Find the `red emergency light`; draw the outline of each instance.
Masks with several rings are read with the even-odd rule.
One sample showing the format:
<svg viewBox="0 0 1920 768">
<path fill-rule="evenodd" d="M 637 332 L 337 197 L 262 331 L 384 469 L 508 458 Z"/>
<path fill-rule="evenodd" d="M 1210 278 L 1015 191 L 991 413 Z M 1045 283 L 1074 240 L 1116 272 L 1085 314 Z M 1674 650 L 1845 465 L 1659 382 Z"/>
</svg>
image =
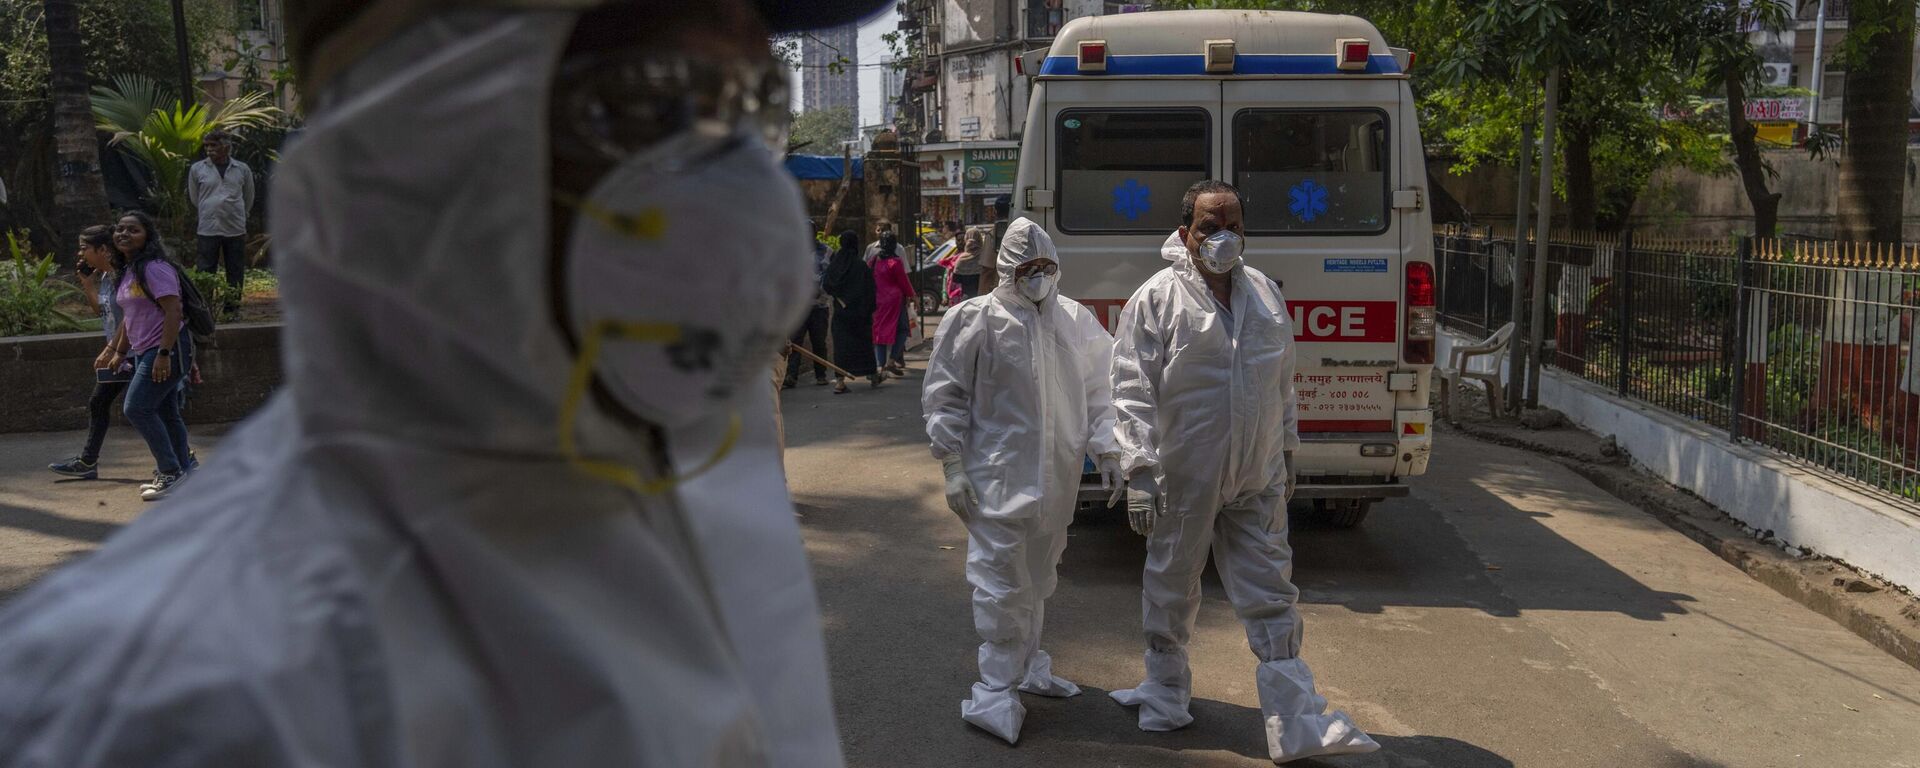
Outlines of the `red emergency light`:
<svg viewBox="0 0 1920 768">
<path fill-rule="evenodd" d="M 1092 40 L 1079 42 L 1078 70 L 1082 72 L 1105 72 L 1107 63 L 1107 47 L 1104 40 Z"/>
<path fill-rule="evenodd" d="M 1435 355 L 1436 307 L 1436 278 L 1433 265 L 1428 262 L 1407 262 L 1405 269 L 1405 293 L 1406 317 L 1403 338 L 1403 359 L 1409 364 L 1433 364 Z"/>
<path fill-rule="evenodd" d="M 1336 53 L 1338 58 L 1337 69 L 1345 71 L 1365 71 L 1370 59 L 1370 42 L 1364 38 L 1345 38 L 1336 41 Z"/>
</svg>

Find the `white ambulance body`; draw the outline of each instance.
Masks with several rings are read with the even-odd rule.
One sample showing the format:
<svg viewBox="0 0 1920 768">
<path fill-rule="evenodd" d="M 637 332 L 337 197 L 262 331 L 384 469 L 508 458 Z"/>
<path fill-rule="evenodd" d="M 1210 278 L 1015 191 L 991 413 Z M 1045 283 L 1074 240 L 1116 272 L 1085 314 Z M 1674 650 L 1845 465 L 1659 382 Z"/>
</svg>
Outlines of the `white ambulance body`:
<svg viewBox="0 0 1920 768">
<path fill-rule="evenodd" d="M 1246 262 L 1282 284 L 1297 334 L 1301 446 L 1296 456 L 1303 484 L 1295 499 L 1311 499 L 1335 524 L 1356 525 L 1374 500 L 1407 494 L 1402 479 L 1424 473 L 1432 450 L 1428 391 L 1434 344 L 1431 217 L 1423 201 L 1424 161 L 1404 51 L 1389 48 L 1374 26 L 1359 18 L 1308 13 L 1206 10 L 1139 13 L 1076 19 L 1062 29 L 1050 49 L 1026 53 L 1020 67 L 1033 81 L 1012 207 L 1049 230 L 1064 259 L 1061 292 L 1088 305 L 1112 329 L 1125 302 L 1146 279 L 1166 266 L 1159 247 L 1180 222 L 1180 198 L 1191 183 L 1211 177 L 1232 183 L 1245 194 Z"/>
</svg>

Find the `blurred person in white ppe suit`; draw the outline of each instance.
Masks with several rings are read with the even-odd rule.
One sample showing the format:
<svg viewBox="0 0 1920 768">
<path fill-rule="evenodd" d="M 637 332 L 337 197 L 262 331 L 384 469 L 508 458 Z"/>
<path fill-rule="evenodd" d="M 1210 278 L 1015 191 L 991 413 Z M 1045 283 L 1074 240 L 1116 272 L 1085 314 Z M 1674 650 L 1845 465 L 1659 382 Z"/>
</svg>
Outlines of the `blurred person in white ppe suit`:
<svg viewBox="0 0 1920 768">
<path fill-rule="evenodd" d="M 970 533 L 966 575 L 973 588 L 974 624 L 983 642 L 978 649 L 979 680 L 960 707 L 963 720 L 1016 744 L 1025 714 L 1019 691 L 1058 698 L 1078 695 L 1078 686 L 1053 674 L 1050 656 L 1040 648 L 1045 602 L 1057 585 L 1056 573 L 1076 507 L 1084 461 L 1093 456 L 1116 502 L 1122 487 L 1110 397 L 1111 337 L 1086 307 L 1057 293 L 1059 259 L 1049 235 L 1035 223 L 1023 218 L 1011 222 L 998 253 L 999 286 L 950 309 L 939 325 L 925 375 L 922 402 L 933 454 L 946 472 L 946 501 Z"/>
<path fill-rule="evenodd" d="M 1291 454 L 1298 444 L 1293 330 L 1277 284 L 1242 262 L 1242 199 L 1232 185 L 1205 180 L 1190 188 L 1183 199 L 1183 225 L 1167 242 L 1162 255 L 1173 263 L 1135 291 L 1117 323 L 1112 374 L 1119 446 L 1128 483 L 1129 520 L 1136 531 L 1148 536 L 1142 600 L 1146 675 L 1139 687 L 1110 694 L 1120 704 L 1137 707 L 1142 730 L 1167 732 L 1190 724 L 1191 674 L 1187 652 L 1202 598 L 1201 577 L 1210 553 L 1258 662 L 1255 675 L 1270 757 L 1277 763 L 1318 755 L 1369 752 L 1379 747 L 1342 712 L 1327 714 L 1308 667 L 1299 657 L 1302 636 L 1285 510 L 1295 486 Z"/>
<path fill-rule="evenodd" d="M 766 362 L 805 311 L 812 292 L 809 230 L 798 191 L 767 144 L 784 149 L 785 75 L 767 47 L 770 32 L 854 23 L 882 2 L 809 2 L 315 0 L 286 6 L 309 121 L 274 177 L 273 231 L 286 315 L 284 387 L 164 504 L 9 604 L 0 624 L 0 762 L 22 766 L 540 766 L 840 766 L 816 599 L 774 441 Z"/>
</svg>

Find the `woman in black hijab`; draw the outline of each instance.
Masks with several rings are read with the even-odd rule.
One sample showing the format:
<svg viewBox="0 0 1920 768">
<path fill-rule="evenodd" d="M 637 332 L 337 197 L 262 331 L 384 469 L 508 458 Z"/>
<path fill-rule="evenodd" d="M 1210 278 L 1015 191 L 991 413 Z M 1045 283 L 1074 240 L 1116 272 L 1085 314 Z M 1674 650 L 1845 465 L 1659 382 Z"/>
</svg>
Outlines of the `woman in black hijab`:
<svg viewBox="0 0 1920 768">
<path fill-rule="evenodd" d="M 871 267 L 863 260 L 856 233 L 850 229 L 840 234 L 838 250 L 832 256 L 822 280 L 822 287 L 833 299 L 831 330 L 834 363 L 849 373 L 867 378 L 873 387 L 879 386 L 885 379 L 878 371 L 874 357 L 872 338 L 872 322 L 875 306 L 875 288 Z M 846 379 L 837 379 L 833 391 L 837 394 L 848 392 Z"/>
</svg>

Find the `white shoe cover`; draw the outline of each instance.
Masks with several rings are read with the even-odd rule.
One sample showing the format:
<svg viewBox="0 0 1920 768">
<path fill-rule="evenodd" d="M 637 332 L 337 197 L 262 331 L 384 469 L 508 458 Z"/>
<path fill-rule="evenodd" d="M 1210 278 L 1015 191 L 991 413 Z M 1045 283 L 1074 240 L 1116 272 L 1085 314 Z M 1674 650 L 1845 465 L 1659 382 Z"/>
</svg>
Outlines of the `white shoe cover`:
<svg viewBox="0 0 1920 768">
<path fill-rule="evenodd" d="M 1315 692 L 1312 674 L 1304 661 L 1296 658 L 1272 661 L 1259 665 L 1256 674 L 1267 736 L 1270 758 L 1277 764 L 1313 756 L 1366 753 L 1377 750 L 1380 746 L 1356 726 L 1344 712 L 1325 713 L 1326 700 Z"/>
<path fill-rule="evenodd" d="M 972 686 L 972 698 L 961 703 L 961 714 L 963 720 L 1004 740 L 1010 745 L 1017 743 L 1026 711 L 1015 692 L 1010 690 L 995 691 L 980 682 Z"/>
<path fill-rule="evenodd" d="M 1276 765 L 1308 757 L 1317 756 L 1369 753 L 1379 749 L 1379 745 L 1355 725 L 1343 711 L 1337 711 L 1324 715 L 1305 715 L 1289 717 L 1271 716 L 1265 718 L 1270 757 Z"/>
<path fill-rule="evenodd" d="M 1027 674 L 1019 687 L 1020 691 L 1048 697 L 1065 698 L 1079 695 L 1082 691 L 1076 684 L 1052 674 L 1050 656 L 1044 651 L 1036 651 L 1030 658 Z"/>
<path fill-rule="evenodd" d="M 1109 697 L 1123 706 L 1139 706 L 1138 727 L 1144 731 L 1163 732 L 1177 730 L 1191 724 L 1193 718 L 1188 710 L 1186 697 L 1180 695 L 1165 686 L 1152 683 L 1144 683 L 1137 688 L 1111 691 Z"/>
</svg>

